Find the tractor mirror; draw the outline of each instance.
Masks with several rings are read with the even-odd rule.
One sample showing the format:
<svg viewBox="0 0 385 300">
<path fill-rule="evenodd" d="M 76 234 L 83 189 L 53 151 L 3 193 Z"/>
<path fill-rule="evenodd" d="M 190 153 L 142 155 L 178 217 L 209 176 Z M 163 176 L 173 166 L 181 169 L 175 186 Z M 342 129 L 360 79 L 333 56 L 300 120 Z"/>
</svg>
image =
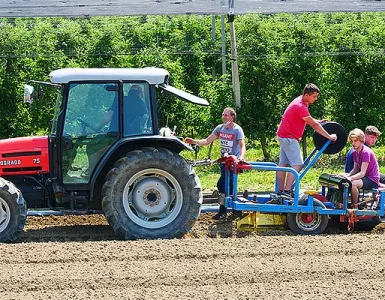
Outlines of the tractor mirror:
<svg viewBox="0 0 385 300">
<path fill-rule="evenodd" d="M 34 87 L 30 85 L 24 85 L 24 102 L 26 103 L 30 103 L 30 105 L 33 101 L 33 99 Z"/>
</svg>

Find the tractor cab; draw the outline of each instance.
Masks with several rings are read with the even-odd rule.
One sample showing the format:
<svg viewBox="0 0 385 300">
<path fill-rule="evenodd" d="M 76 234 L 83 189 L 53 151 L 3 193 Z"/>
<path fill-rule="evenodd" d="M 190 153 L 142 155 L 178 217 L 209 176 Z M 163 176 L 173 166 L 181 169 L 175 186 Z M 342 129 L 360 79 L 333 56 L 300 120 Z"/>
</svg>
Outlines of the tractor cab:
<svg viewBox="0 0 385 300">
<path fill-rule="evenodd" d="M 157 88 L 199 105 L 208 105 L 207 101 L 167 85 L 169 74 L 166 70 L 157 68 L 131 69 L 59 69 L 50 73 L 51 82 L 46 84 L 57 86 L 59 90 L 56 103 L 50 139 L 52 157 L 51 164 L 55 192 L 61 193 L 65 190 L 77 190 L 81 184 L 88 185 L 97 165 L 99 174 L 109 157 L 123 154 L 121 148 L 125 148 L 124 152 L 141 144 L 151 146 L 150 137 L 158 136 L 159 132 L 155 97 Z M 175 138 L 169 136 L 167 142 L 161 141 L 161 137 L 157 138 L 160 144 L 171 143 L 180 150 L 188 147 Z M 24 101 L 32 104 L 34 88 L 27 84 L 24 89 Z M 40 85 L 45 83 L 36 82 Z"/>
<path fill-rule="evenodd" d="M 57 154 L 56 161 L 60 163 L 52 165 L 53 169 L 64 186 L 83 184 L 88 184 L 96 167 L 104 164 L 103 157 L 114 144 L 115 148 L 124 147 L 131 147 L 129 140 L 134 140 L 139 144 L 159 133 L 155 96 L 157 86 L 188 101 L 203 105 L 209 105 L 205 100 L 168 86 L 169 73 L 165 70 L 156 68 L 145 68 L 143 69 L 63 69 L 51 72 L 50 77 L 53 84 L 61 85 L 61 92 L 58 97 L 52 126 L 51 141 Z M 172 142 L 178 144 L 179 148 L 186 146 L 174 138 Z M 126 141 L 125 146 L 118 142 L 122 140 Z"/>
</svg>

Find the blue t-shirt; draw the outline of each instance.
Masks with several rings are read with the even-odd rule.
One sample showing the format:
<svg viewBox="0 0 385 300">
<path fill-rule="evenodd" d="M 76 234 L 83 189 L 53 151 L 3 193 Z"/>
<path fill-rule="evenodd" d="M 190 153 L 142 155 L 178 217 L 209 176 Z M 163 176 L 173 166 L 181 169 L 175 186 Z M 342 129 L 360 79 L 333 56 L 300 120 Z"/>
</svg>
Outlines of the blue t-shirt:
<svg viewBox="0 0 385 300">
<path fill-rule="evenodd" d="M 354 149 L 352 148 L 354 147 L 350 148 L 346 156 L 345 171 L 345 173 L 350 173 L 350 171 L 354 168 L 353 153 Z"/>
</svg>

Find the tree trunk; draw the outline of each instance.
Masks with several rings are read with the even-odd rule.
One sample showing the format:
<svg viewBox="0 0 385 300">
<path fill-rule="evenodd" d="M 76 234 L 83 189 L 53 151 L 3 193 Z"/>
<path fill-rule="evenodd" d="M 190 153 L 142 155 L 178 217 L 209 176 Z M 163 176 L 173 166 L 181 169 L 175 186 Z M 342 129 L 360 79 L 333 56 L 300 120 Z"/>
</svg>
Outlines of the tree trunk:
<svg viewBox="0 0 385 300">
<path fill-rule="evenodd" d="M 264 160 L 266 161 L 270 161 L 270 154 L 268 150 L 267 151 L 267 146 L 266 137 L 261 137 L 260 142 L 261 142 L 262 152 L 263 150 Z"/>
</svg>

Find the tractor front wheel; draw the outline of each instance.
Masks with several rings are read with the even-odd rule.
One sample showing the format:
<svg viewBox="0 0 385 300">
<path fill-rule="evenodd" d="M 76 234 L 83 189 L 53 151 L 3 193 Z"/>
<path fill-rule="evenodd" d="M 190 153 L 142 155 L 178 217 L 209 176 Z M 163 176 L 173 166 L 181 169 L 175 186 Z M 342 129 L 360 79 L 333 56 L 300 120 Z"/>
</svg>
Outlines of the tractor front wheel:
<svg viewBox="0 0 385 300">
<path fill-rule="evenodd" d="M 26 204 L 22 196 L 20 191 L 10 182 L 0 177 L 0 242 L 12 242 L 18 239 L 19 235 L 23 230 L 26 220 L 27 214 L 27 209 Z"/>
<path fill-rule="evenodd" d="M 315 234 L 319 234 L 323 233 L 326 228 L 328 224 L 328 219 L 329 219 L 328 215 L 319 214 L 315 209 L 313 213 L 288 213 L 287 218 L 287 222 L 290 229 L 294 232 L 300 234 L 304 234 L 308 235 Z M 321 207 L 325 208 L 324 204 L 320 201 L 314 198 L 314 207 Z M 307 205 L 307 196 L 303 196 L 299 201 L 299 205 Z"/>
<path fill-rule="evenodd" d="M 102 192 L 103 197 L 102 204 L 107 220 L 117 234 L 124 239 L 136 239 L 140 238 L 149 239 L 180 237 L 189 231 L 199 215 L 202 202 L 202 195 L 200 182 L 192 167 L 178 154 L 162 148 L 144 148 L 129 153 L 117 161 L 106 177 Z"/>
</svg>

